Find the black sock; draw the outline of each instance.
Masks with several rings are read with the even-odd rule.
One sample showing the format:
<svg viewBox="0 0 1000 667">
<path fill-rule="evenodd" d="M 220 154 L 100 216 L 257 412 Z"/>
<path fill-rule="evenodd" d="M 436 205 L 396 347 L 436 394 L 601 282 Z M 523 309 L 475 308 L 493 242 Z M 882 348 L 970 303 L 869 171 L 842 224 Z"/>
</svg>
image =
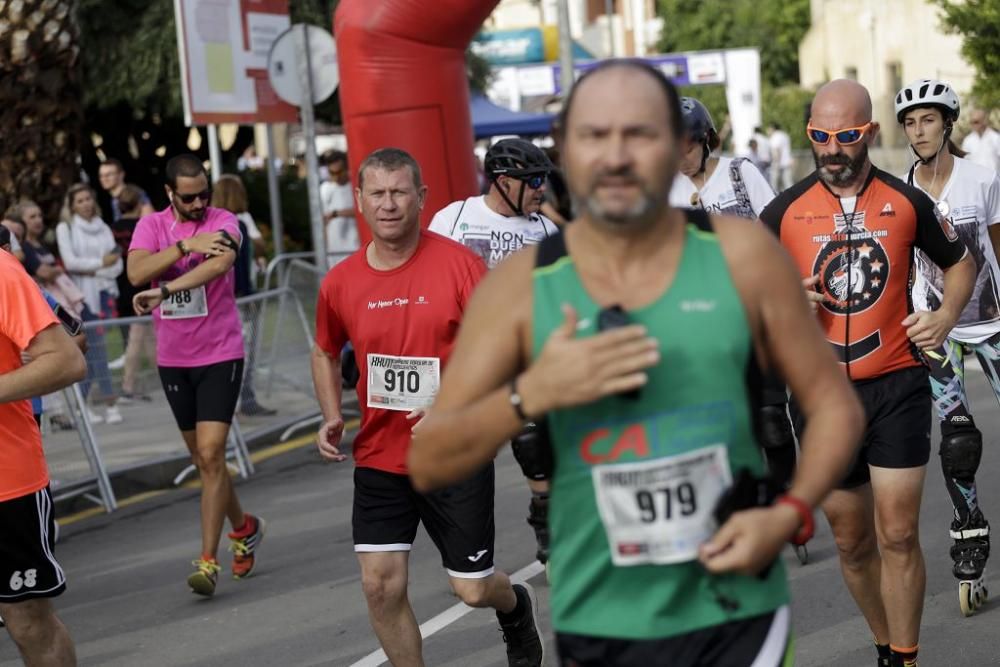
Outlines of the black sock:
<svg viewBox="0 0 1000 667">
<path fill-rule="evenodd" d="M 878 654 L 880 665 L 889 665 L 891 658 L 891 649 L 889 644 L 878 644 L 876 640 L 875 644 Z"/>
<path fill-rule="evenodd" d="M 497 610 L 496 614 L 500 622 L 506 625 L 515 623 L 523 617 L 527 608 L 526 599 L 519 593 L 517 585 L 513 587 L 516 599 L 516 604 L 514 609 L 507 613 Z"/>
<path fill-rule="evenodd" d="M 900 667 L 915 667 L 917 664 L 918 646 L 905 648 L 901 647 L 891 646 L 891 663 L 894 667 L 898 665 Z"/>
</svg>

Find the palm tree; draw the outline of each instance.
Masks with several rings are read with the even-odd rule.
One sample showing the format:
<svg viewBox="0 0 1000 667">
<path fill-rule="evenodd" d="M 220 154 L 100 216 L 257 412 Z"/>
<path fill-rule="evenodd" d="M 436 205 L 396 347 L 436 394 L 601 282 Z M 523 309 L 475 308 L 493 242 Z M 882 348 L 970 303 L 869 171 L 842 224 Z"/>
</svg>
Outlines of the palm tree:
<svg viewBox="0 0 1000 667">
<path fill-rule="evenodd" d="M 79 178 L 77 162 L 83 117 L 74 0 L 0 0 L 0 210 L 24 197 L 37 200 L 49 221 L 56 217 L 67 187 Z"/>
</svg>

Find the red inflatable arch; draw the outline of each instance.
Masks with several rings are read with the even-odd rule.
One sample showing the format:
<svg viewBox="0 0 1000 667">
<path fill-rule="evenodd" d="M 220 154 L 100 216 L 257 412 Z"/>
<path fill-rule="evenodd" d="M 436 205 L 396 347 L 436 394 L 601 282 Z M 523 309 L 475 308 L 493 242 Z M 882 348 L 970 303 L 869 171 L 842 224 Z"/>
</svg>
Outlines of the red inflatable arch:
<svg viewBox="0 0 1000 667">
<path fill-rule="evenodd" d="M 377 148 L 395 146 L 410 152 L 421 166 L 429 191 L 421 221 L 425 227 L 434 213 L 453 201 L 476 194 L 478 188 L 474 163 L 473 140 L 464 52 L 469 42 L 500 0 L 342 0 L 335 13 L 334 25 L 340 72 L 340 101 L 352 172 L 364 157 Z M 367 226 L 359 216 L 359 230 L 363 240 L 371 239 Z"/>
</svg>

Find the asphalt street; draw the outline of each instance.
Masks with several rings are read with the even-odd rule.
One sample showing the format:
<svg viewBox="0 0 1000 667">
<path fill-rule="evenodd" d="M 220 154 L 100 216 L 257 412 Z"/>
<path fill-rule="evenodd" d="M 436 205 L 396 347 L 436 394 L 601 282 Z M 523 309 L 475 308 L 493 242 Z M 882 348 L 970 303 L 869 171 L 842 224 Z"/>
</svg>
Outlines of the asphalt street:
<svg viewBox="0 0 1000 667">
<path fill-rule="evenodd" d="M 64 526 L 56 554 L 69 576 L 68 592 L 56 601 L 59 612 L 74 636 L 81 665 L 161 666 L 176 665 L 376 665 L 378 644 L 369 626 L 352 545 L 350 527 L 352 488 L 350 464 L 323 464 L 311 445 L 260 462 L 257 475 L 237 486 L 245 507 L 269 520 L 257 575 L 246 581 L 234 581 L 224 574 L 214 600 L 198 599 L 185 586 L 190 560 L 198 554 L 198 490 L 179 489 L 130 505 L 114 515 L 93 517 Z M 1000 603 L 993 601 L 973 618 L 962 618 L 948 554 L 950 508 L 935 454 L 928 472 L 920 534 L 927 563 L 928 583 L 921 641 L 921 665 L 957 667 L 1000 664 Z M 808 565 L 800 566 L 789 549 L 785 555 L 791 580 L 798 666 L 851 666 L 876 664 L 870 634 L 843 585 L 830 532 L 821 518 Z M 434 632 L 423 643 L 427 665 L 450 667 L 498 667 L 506 664 L 503 644 L 492 612 L 475 610 L 465 614 L 449 590 L 437 552 L 425 534 L 420 533 L 410 559 L 410 595 L 418 620 Z M 524 519 L 529 498 L 514 461 L 506 450 L 497 462 L 496 562 L 508 573 L 526 569 L 539 595 L 547 638 L 552 643 L 547 616 L 548 588 L 533 563 L 534 539 Z M 981 373 L 969 373 L 974 413 L 988 440 L 980 474 L 981 497 L 988 517 L 1000 526 L 1000 413 Z M 19 664 L 14 644 L 0 631 L 0 665 Z M 994 567 L 987 572 L 993 593 L 1000 596 L 1000 580 Z"/>
</svg>

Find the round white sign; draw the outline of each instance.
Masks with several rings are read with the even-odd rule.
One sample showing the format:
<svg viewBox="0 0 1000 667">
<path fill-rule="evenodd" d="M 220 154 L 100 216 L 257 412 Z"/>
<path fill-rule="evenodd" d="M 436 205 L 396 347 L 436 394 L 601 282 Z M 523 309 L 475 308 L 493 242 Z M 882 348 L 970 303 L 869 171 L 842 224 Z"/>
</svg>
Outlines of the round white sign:
<svg viewBox="0 0 1000 667">
<path fill-rule="evenodd" d="M 300 54 L 306 54 L 305 45 L 308 44 L 313 92 L 313 104 L 319 104 L 333 94 L 339 83 L 339 73 L 335 40 L 329 32 L 317 26 L 305 24 L 297 24 L 292 26 L 276 39 L 271 49 L 268 59 L 268 71 L 270 83 L 279 97 L 290 104 L 301 106 L 306 100 L 306 95 L 300 72 Z"/>
</svg>

